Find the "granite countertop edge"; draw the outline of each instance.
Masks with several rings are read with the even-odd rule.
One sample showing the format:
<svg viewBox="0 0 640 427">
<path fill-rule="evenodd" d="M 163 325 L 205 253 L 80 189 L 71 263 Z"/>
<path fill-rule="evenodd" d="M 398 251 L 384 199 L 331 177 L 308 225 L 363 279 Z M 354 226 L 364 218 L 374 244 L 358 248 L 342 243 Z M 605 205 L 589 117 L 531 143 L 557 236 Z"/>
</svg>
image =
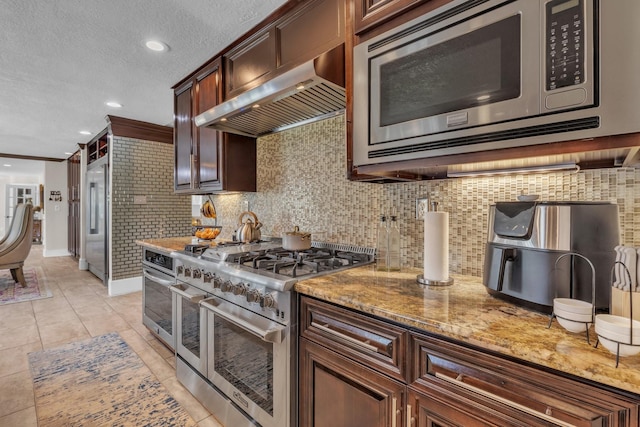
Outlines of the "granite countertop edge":
<svg viewBox="0 0 640 427">
<path fill-rule="evenodd" d="M 640 355 L 620 358 L 619 367 L 615 367 L 617 357 L 601 346 L 593 348 L 597 337 L 592 325 L 589 330 L 590 344 L 586 341 L 586 333 L 570 333 L 554 320 L 549 328 L 549 315 L 520 307 L 489 295 L 482 284 L 481 278 L 471 276 L 453 275 L 454 283 L 451 287 L 426 287 L 418 284 L 415 277 L 423 272 L 418 269 L 406 269 L 400 272 L 379 272 L 373 264 L 301 281 L 295 285 L 295 290 L 299 293 L 382 318 L 420 332 L 431 333 L 485 350 L 565 374 L 636 394 L 640 399 Z"/>
</svg>

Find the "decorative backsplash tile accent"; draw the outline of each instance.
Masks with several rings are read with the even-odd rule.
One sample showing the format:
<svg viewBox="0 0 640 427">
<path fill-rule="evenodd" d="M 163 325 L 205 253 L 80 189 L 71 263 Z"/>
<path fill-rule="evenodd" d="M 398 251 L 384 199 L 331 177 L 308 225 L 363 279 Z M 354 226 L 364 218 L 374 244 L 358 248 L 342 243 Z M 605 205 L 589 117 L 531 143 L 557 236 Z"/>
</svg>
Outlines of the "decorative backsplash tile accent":
<svg viewBox="0 0 640 427">
<path fill-rule="evenodd" d="M 112 179 L 111 197 L 112 215 L 112 258 L 111 279 L 115 280 L 138 276 L 141 274 L 141 247 L 135 244 L 135 240 L 189 235 L 191 231 L 191 215 L 190 196 L 173 194 L 173 145 L 169 144 L 114 136 L 110 148 L 113 154 L 113 161 L 111 165 Z M 145 203 L 134 203 L 134 196 L 142 197 Z"/>
<path fill-rule="evenodd" d="M 354 244 L 375 247 L 377 223 L 381 212 L 389 213 L 396 209 L 402 236 L 401 249 L 403 265 L 422 268 L 423 262 L 423 222 L 415 219 L 415 199 L 426 196 L 439 201 L 439 210 L 450 212 L 450 272 L 478 276 L 482 274 L 489 205 L 498 201 L 514 200 L 521 193 L 540 195 L 540 200 L 561 201 L 609 201 L 619 204 L 622 242 L 629 245 L 640 246 L 640 221 L 634 221 L 635 215 L 640 215 L 640 170 L 625 168 L 492 177 L 465 178 L 380 185 L 350 181 L 346 178 L 345 119 L 341 116 L 263 137 L 258 142 L 258 191 L 254 193 L 231 194 L 212 196 L 218 213 L 218 224 L 223 226 L 222 238 L 230 238 L 237 225 L 244 201 L 248 201 L 250 208 L 263 224 L 262 235 L 280 236 L 297 225 L 304 231 L 311 232 L 314 240 Z"/>
</svg>

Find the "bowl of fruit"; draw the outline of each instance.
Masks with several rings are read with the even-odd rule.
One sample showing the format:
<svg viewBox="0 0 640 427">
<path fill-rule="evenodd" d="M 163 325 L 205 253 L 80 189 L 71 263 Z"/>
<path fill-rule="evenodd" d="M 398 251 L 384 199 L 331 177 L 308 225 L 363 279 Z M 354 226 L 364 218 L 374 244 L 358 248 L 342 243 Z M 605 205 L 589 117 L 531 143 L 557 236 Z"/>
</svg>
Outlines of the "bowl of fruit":
<svg viewBox="0 0 640 427">
<path fill-rule="evenodd" d="M 220 233 L 222 228 L 221 226 L 207 225 L 198 225 L 192 227 L 192 235 L 196 237 L 201 240 L 214 240 Z"/>
</svg>

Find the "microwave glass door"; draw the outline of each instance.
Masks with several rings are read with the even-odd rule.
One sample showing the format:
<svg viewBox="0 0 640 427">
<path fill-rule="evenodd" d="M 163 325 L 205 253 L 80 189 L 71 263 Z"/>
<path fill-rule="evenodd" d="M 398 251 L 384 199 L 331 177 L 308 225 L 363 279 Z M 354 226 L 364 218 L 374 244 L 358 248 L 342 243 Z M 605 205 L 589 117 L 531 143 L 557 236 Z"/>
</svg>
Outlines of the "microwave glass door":
<svg viewBox="0 0 640 427">
<path fill-rule="evenodd" d="M 380 126 L 386 126 L 505 100 L 519 97 L 521 85 L 520 75 L 521 15 L 514 15 L 495 23 L 440 43 L 422 48 L 423 39 L 397 51 L 398 58 L 382 64 L 379 69 L 380 93 Z"/>
<path fill-rule="evenodd" d="M 414 144 L 421 141 L 410 139 L 502 122 L 540 113 L 541 66 L 540 62 L 541 28 L 540 2 L 525 0 L 506 3 L 497 8 L 465 17 L 457 16 L 430 26 L 418 21 L 383 40 L 372 43 L 368 50 L 370 144 L 390 143 L 395 145 Z"/>
</svg>

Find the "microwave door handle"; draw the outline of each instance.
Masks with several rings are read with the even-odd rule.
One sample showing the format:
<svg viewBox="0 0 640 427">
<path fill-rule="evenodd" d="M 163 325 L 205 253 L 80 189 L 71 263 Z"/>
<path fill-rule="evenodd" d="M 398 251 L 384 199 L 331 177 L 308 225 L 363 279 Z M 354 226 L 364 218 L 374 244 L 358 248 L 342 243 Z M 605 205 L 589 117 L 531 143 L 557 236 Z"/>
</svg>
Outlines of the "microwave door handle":
<svg viewBox="0 0 640 427">
<path fill-rule="evenodd" d="M 210 303 L 216 300 L 208 298 L 200 301 L 200 305 L 226 320 L 247 331 L 266 342 L 274 343 L 277 344 L 282 342 L 285 328 L 279 325 L 271 328 L 265 329 L 245 319 L 235 316 L 232 314 L 224 311 Z"/>
<path fill-rule="evenodd" d="M 148 279 L 156 282 L 164 286 L 170 286 L 175 284 L 175 280 L 168 280 L 155 275 L 150 273 L 148 270 L 143 270 L 143 273 L 144 277 Z"/>
</svg>

